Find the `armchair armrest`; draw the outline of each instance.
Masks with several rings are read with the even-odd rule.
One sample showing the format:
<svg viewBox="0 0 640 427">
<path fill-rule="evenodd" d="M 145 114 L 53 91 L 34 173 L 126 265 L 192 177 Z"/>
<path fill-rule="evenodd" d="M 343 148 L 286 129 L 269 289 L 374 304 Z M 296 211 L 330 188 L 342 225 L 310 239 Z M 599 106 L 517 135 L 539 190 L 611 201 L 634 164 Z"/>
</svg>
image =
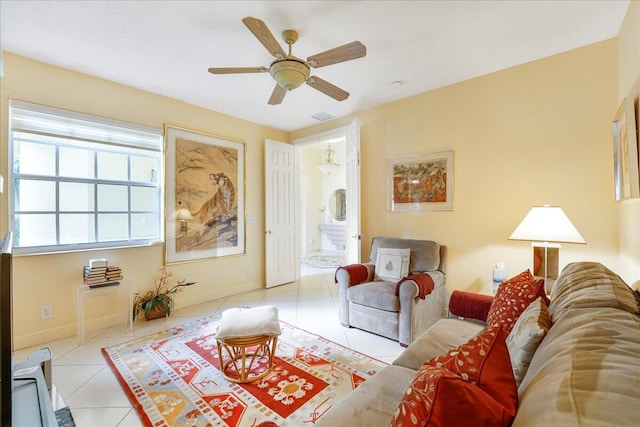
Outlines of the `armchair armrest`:
<svg viewBox="0 0 640 427">
<path fill-rule="evenodd" d="M 416 284 L 417 296 L 424 300 L 433 290 L 435 286 L 434 282 L 432 278 L 429 274 L 425 273 L 419 273 L 415 274 L 413 273 L 403 278 L 397 283 L 395 293 L 396 297 L 400 295 L 400 285 L 406 281 L 412 281 Z"/>
<path fill-rule="evenodd" d="M 374 273 L 374 264 L 352 264 L 350 265 L 342 266 L 337 268 L 335 273 L 334 282 L 337 283 L 345 282 L 349 286 L 357 285 L 358 284 L 372 281 Z"/>
<path fill-rule="evenodd" d="M 492 296 L 456 290 L 451 295 L 449 302 L 449 312 L 456 316 L 484 321 L 486 321 L 487 315 L 494 297 Z"/>
</svg>

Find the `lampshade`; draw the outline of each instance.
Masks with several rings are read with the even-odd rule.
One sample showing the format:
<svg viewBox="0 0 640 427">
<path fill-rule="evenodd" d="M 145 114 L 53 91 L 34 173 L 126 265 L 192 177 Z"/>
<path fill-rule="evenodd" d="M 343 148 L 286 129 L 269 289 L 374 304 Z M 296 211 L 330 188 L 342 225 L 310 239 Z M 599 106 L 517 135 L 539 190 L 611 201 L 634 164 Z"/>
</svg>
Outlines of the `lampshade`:
<svg viewBox="0 0 640 427">
<path fill-rule="evenodd" d="M 509 238 L 511 240 L 520 240 L 546 242 L 569 243 L 587 243 L 560 207 L 545 205 L 543 206 L 534 206 L 514 231 Z"/>
<path fill-rule="evenodd" d="M 270 72 L 272 76 L 280 86 L 288 90 L 291 90 L 296 88 L 303 84 L 309 77 L 309 68 L 305 64 L 292 60 L 282 60 L 284 61 L 274 62 L 270 67 Z"/>
<path fill-rule="evenodd" d="M 340 164 L 333 161 L 333 157 L 334 151 L 329 144 L 325 152 L 326 158 L 325 156 L 325 161 L 319 164 L 318 167 L 321 171 L 329 174 L 336 171 L 340 169 Z"/>
<path fill-rule="evenodd" d="M 193 219 L 193 217 L 189 211 L 185 208 L 180 208 L 175 212 L 174 217 L 177 220 L 188 220 Z"/>
</svg>

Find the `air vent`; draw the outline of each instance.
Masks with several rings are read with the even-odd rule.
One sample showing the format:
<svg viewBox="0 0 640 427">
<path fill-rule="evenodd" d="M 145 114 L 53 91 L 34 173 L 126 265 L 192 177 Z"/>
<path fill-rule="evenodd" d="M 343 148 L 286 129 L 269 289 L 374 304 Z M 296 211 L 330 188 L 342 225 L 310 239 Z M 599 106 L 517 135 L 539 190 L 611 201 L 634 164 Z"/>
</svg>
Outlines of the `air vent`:
<svg viewBox="0 0 640 427">
<path fill-rule="evenodd" d="M 312 114 L 312 118 L 322 122 L 335 118 L 336 117 L 332 115 L 329 113 L 325 112 L 321 112 L 313 115 Z"/>
</svg>

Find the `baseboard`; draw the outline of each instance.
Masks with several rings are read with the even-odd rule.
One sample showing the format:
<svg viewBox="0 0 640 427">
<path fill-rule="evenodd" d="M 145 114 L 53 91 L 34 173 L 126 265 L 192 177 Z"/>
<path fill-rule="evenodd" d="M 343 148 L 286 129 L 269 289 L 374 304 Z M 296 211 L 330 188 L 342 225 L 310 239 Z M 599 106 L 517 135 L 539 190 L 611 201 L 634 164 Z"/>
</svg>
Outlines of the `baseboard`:
<svg viewBox="0 0 640 427">
<path fill-rule="evenodd" d="M 212 301 L 218 299 L 225 298 L 247 292 L 264 289 L 264 284 L 257 282 L 247 283 L 230 288 L 214 290 L 208 293 L 202 294 L 192 297 L 184 297 L 181 295 L 175 309 L 177 310 Z"/>
<path fill-rule="evenodd" d="M 41 345 L 49 342 L 72 337 L 77 336 L 77 324 L 74 323 L 47 329 L 29 334 L 14 336 L 14 349 L 17 350 L 24 348 Z M 98 330 L 107 328 L 117 324 L 124 323 L 124 317 L 125 313 L 121 312 L 93 319 L 85 320 L 85 334 Z"/>
<path fill-rule="evenodd" d="M 77 324 L 74 323 L 47 329 L 29 334 L 14 336 L 14 349 L 18 350 L 24 348 L 41 345 L 48 342 L 73 337 L 77 335 Z M 211 292 L 192 297 L 182 297 L 177 305 L 176 309 L 189 307 L 218 299 L 225 298 L 246 292 L 264 289 L 264 284 L 257 282 L 253 282 L 235 286 L 231 288 L 215 290 Z M 89 335 L 93 331 L 107 328 L 119 324 L 123 324 L 126 316 L 130 314 L 121 312 L 92 319 L 85 320 L 85 334 Z"/>
</svg>

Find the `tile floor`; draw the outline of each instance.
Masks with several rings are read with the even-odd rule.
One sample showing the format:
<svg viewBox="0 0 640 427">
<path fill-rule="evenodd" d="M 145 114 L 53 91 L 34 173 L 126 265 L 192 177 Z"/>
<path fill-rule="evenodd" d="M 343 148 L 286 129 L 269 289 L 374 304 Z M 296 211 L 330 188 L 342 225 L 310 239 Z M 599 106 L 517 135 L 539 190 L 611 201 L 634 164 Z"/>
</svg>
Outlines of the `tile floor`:
<svg viewBox="0 0 640 427">
<path fill-rule="evenodd" d="M 333 281 L 334 269 L 315 269 L 303 267 L 302 272 L 303 276 L 299 281 L 273 288 L 253 291 L 181 309 L 176 309 L 170 318 L 149 321 L 139 320 L 135 322 L 133 332 L 123 325 L 114 326 L 104 330 L 89 332 L 84 346 L 79 346 L 76 337 L 51 342 L 34 348 L 23 349 L 16 352 L 15 361 L 21 361 L 31 352 L 46 345 L 51 348 L 53 356 L 53 381 L 58 393 L 56 407 L 69 406 L 78 427 L 142 426 L 139 418 L 102 355 L 100 349 L 185 323 L 197 318 L 220 312 L 230 307 L 269 304 L 279 307 L 279 319 L 390 364 L 403 350 L 397 342 L 359 330 L 342 327 L 339 323 L 337 309 L 337 288 Z"/>
</svg>

